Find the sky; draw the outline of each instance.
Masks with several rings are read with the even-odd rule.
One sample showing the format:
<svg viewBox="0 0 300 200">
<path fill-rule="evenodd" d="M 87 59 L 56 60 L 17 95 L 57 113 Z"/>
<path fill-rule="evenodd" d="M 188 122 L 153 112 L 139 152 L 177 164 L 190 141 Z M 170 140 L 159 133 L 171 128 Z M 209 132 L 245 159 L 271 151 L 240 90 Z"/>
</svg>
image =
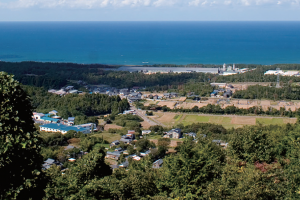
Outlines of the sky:
<svg viewBox="0 0 300 200">
<path fill-rule="evenodd" d="M 300 0 L 0 0 L 0 21 L 300 21 Z"/>
</svg>

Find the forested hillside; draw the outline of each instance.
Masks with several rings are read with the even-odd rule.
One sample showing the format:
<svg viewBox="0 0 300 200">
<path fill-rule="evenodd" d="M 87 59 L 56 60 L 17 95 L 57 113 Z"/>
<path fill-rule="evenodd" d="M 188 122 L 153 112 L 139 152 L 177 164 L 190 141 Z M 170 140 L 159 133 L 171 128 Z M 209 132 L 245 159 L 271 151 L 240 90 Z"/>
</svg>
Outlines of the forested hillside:
<svg viewBox="0 0 300 200">
<path fill-rule="evenodd" d="M 125 99 L 121 100 L 119 96 L 110 96 L 102 94 L 86 94 L 82 95 L 76 94 L 70 94 L 63 96 L 55 95 L 57 94 L 48 93 L 45 89 L 36 87 L 28 86 L 22 86 L 25 90 L 30 96 L 32 105 L 36 111 L 41 112 L 48 112 L 52 110 L 57 110 L 59 115 L 64 118 L 72 116 L 92 116 L 112 113 L 116 114 L 122 112 L 127 109 L 129 109 L 129 102 Z"/>
<path fill-rule="evenodd" d="M 0 91 L 3 95 L 0 99 L 1 110 L 0 137 L 0 199 L 125 199 L 144 200 L 172 199 L 300 199 L 300 123 L 293 124 L 265 126 L 259 125 L 227 130 L 220 125 L 198 123 L 187 126 L 179 125 L 183 132 L 196 132 L 196 138 L 186 136 L 181 143 L 172 153 L 167 151 L 169 142 L 163 138 L 156 147 L 146 139 L 136 141 L 137 149 L 142 149 L 142 145 L 151 145 L 155 151 L 138 161 L 128 158 L 129 165 L 127 169 L 121 168 L 113 171 L 105 161 L 104 157 L 106 153 L 103 147 L 99 146 L 98 142 L 104 143 L 103 138 L 95 139 L 96 134 L 77 134 L 70 132 L 63 136 L 49 134 L 52 140 L 41 139 L 35 130 L 31 116 L 32 108 L 28 97 L 19 84 L 10 75 L 0 72 Z M 89 152 L 74 162 L 66 162 L 66 168 L 63 172 L 59 166 L 54 165 L 48 169 L 42 169 L 43 157 L 47 152 L 41 150 L 42 146 L 51 145 L 56 152 L 59 142 L 65 142 L 71 138 L 80 141 L 81 148 Z M 114 101 L 106 96 L 92 96 L 72 96 L 76 108 L 78 98 L 86 98 L 87 102 Z M 158 169 L 151 167 L 161 152 L 164 156 L 162 168 Z M 58 98 L 63 97 L 51 97 L 58 101 L 51 105 L 73 106 L 72 104 Z M 214 141 L 216 138 L 228 143 L 227 148 L 223 148 Z M 36 100 L 42 108 L 49 102 Z M 61 148 L 57 154 L 58 158 L 65 149 Z M 28 92 L 32 95 L 33 91 L 27 88 Z M 67 151 L 63 154 L 74 153 L 71 151 Z M 123 118 L 117 119 L 122 123 Z"/>
</svg>

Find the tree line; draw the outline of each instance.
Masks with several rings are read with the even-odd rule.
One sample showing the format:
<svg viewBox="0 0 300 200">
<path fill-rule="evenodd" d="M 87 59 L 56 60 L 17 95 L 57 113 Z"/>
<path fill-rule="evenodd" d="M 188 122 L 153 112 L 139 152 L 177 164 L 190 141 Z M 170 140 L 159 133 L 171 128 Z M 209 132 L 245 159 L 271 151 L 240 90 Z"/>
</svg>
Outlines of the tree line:
<svg viewBox="0 0 300 200">
<path fill-rule="evenodd" d="M 144 110 L 161 110 L 165 112 L 178 112 L 193 113 L 214 114 L 229 114 L 246 115 L 250 114 L 259 115 L 265 115 L 278 116 L 295 117 L 300 116 L 300 108 L 295 111 L 287 110 L 283 107 L 280 108 L 280 110 L 271 107 L 267 110 L 266 111 L 261 108 L 263 107 L 258 106 L 254 106 L 247 109 L 239 108 L 234 106 L 234 105 L 223 108 L 222 109 L 220 105 L 209 104 L 206 106 L 201 107 L 195 106 L 194 107 L 190 109 L 184 108 L 180 108 L 170 109 L 169 107 L 165 106 L 160 106 L 152 104 L 153 105 L 145 106 L 141 103 L 136 105 L 140 108 Z"/>
<path fill-rule="evenodd" d="M 296 85 L 290 85 L 280 88 L 263 86 L 257 85 L 253 85 L 255 86 L 250 86 L 245 90 L 240 90 L 235 92 L 232 97 L 234 98 L 247 99 L 261 99 L 280 100 L 299 100 L 300 98 L 300 86 Z"/>
</svg>

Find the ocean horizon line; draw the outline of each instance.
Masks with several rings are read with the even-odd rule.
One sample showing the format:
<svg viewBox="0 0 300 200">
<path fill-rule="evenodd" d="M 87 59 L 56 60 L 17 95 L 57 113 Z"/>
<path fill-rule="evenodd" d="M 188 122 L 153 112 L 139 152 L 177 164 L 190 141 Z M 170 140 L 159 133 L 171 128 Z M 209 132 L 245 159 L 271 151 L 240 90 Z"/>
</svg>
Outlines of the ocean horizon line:
<svg viewBox="0 0 300 200">
<path fill-rule="evenodd" d="M 219 65 L 222 66 L 223 64 L 230 65 L 234 64 L 237 65 L 259 65 L 263 66 L 282 65 L 300 65 L 300 63 L 274 63 L 270 64 L 252 63 L 234 63 L 230 62 L 226 63 L 194 63 L 184 64 L 164 63 L 147 64 L 133 65 L 112 64 L 106 63 L 85 63 L 69 62 L 65 61 L 67 62 L 43 61 L 25 60 L 23 61 L 6 61 L 0 60 L 0 62 L 11 63 L 31 62 L 37 63 L 41 63 L 66 64 L 85 65 L 101 65 L 114 66 L 118 66 L 123 67 L 121 66 L 128 67 L 152 67 L 156 65 L 164 65 L 162 66 L 157 66 L 160 67 L 170 67 L 168 66 L 163 66 L 166 65 L 173 65 L 183 67 L 185 66 L 192 67 L 187 65 L 212 65 L 211 67 L 213 67 L 213 65 Z M 200 67 L 195 67 L 198 68 L 202 68 Z"/>
<path fill-rule="evenodd" d="M 300 22 L 300 20 L 123 20 L 125 21 L 121 20 L 87 20 L 64 20 L 60 21 L 46 20 L 28 20 L 24 21 L 20 20 L 13 20 L 9 21 L 5 20 L 0 20 L 0 22 Z"/>
</svg>

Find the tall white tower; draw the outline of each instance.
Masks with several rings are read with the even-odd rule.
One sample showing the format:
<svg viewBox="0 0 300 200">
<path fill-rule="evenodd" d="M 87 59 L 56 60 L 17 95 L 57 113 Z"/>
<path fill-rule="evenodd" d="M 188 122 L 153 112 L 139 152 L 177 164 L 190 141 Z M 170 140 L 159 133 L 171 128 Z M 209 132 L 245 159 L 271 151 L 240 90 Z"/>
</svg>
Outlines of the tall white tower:
<svg viewBox="0 0 300 200">
<path fill-rule="evenodd" d="M 235 70 L 235 64 L 233 64 L 233 70 Z"/>
<path fill-rule="evenodd" d="M 223 67 L 223 71 L 226 71 L 226 64 L 224 62 Z"/>
</svg>

